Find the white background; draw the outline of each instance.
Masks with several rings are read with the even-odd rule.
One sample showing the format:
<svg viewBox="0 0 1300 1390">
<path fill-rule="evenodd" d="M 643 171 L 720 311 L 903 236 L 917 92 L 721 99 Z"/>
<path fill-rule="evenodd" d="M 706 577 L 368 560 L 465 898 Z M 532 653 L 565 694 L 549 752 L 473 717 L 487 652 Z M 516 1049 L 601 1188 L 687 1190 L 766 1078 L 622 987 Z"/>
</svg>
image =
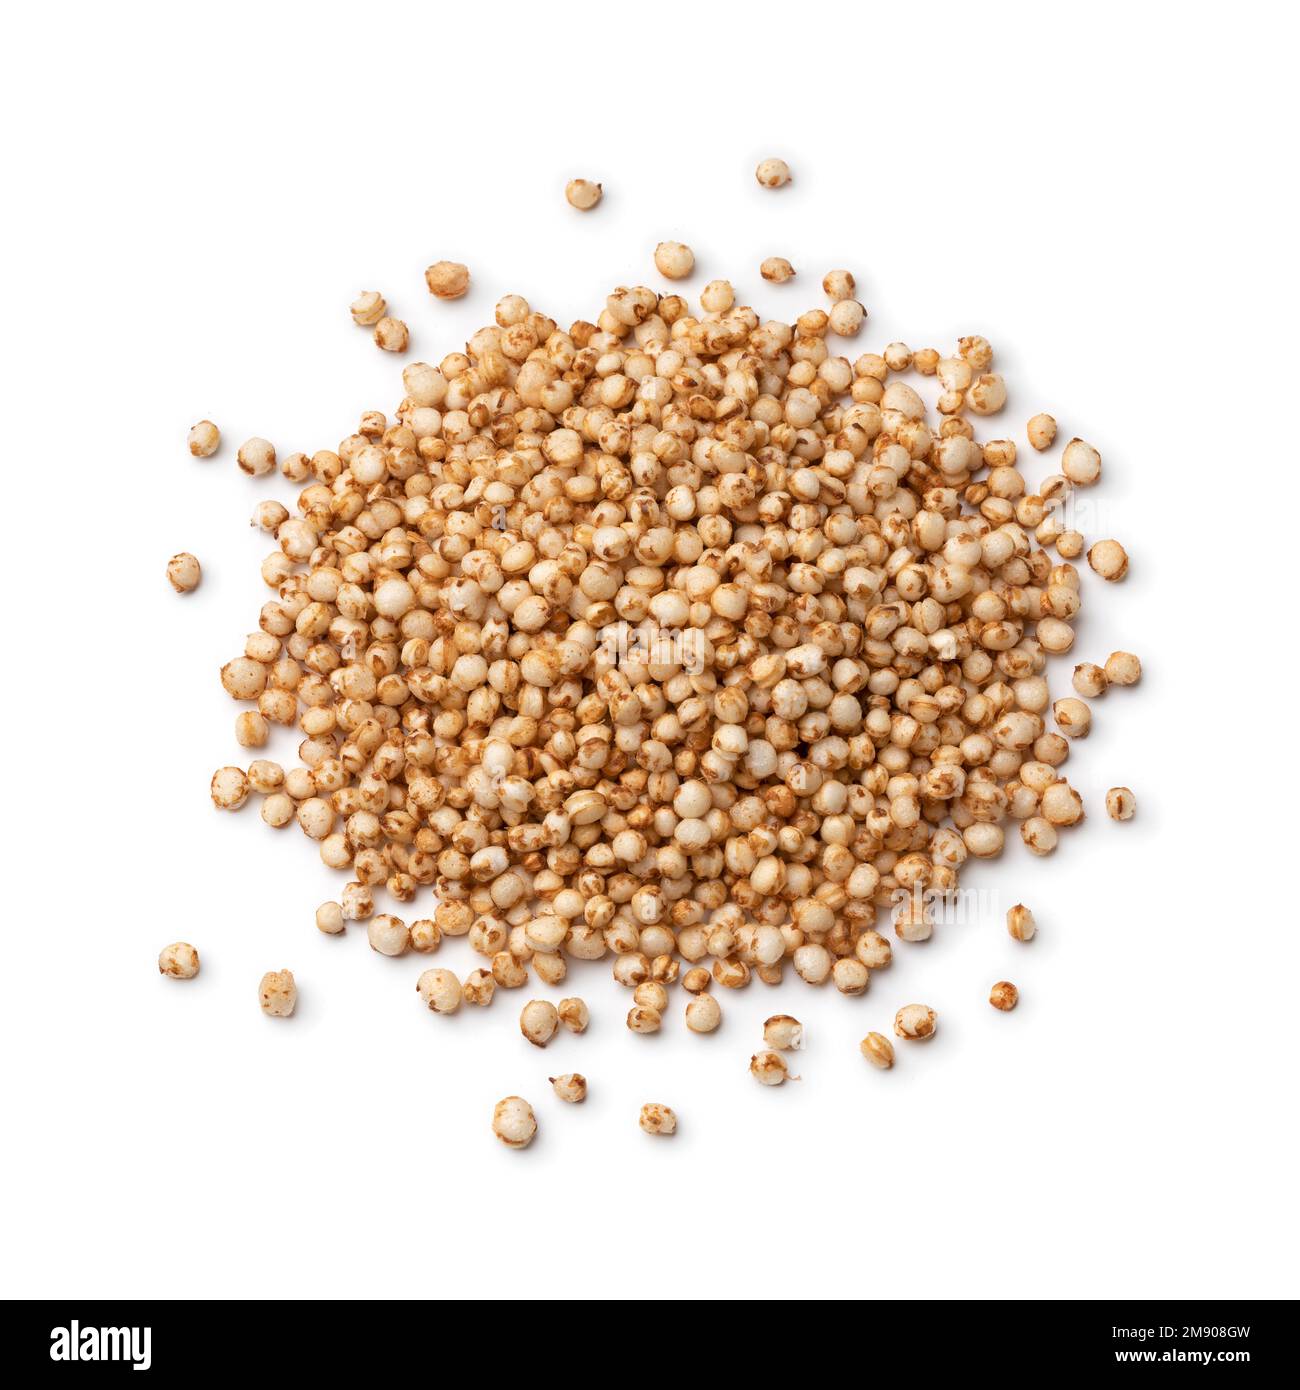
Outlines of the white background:
<svg viewBox="0 0 1300 1390">
<path fill-rule="evenodd" d="M 10 15 L 4 106 L 4 817 L 0 1290 L 9 1295 L 1214 1296 L 1300 1294 L 1295 1257 L 1294 557 L 1294 29 L 1277 6 L 611 6 L 374 5 L 71 5 Z M 1105 587 L 1088 572 L 1075 660 L 1139 651 L 1144 683 L 1095 703 L 1095 732 L 1068 765 L 1090 819 L 1045 862 L 1016 850 L 962 880 L 989 895 L 978 919 L 908 949 L 855 1001 L 799 983 L 723 994 L 724 1027 L 708 1039 L 684 1032 L 679 994 L 662 1035 L 633 1038 L 606 962 L 447 1020 L 425 1011 L 412 987 L 427 958 L 381 959 L 356 928 L 333 940 L 314 929 L 313 908 L 340 888 L 301 834 L 211 810 L 209 774 L 241 755 L 217 672 L 255 625 L 267 538 L 246 525 L 254 501 L 294 490 L 237 472 L 234 447 L 256 432 L 285 452 L 335 446 L 365 409 L 397 406 L 401 360 L 379 353 L 346 312 L 357 290 L 378 287 L 412 328 L 412 360 L 456 349 L 509 290 L 562 320 L 595 316 L 610 286 L 658 280 L 650 251 L 668 236 L 691 243 L 700 267 L 686 292 L 721 274 L 766 316 L 818 306 L 824 270 L 851 267 L 872 318 L 849 355 L 898 339 L 945 349 L 966 331 L 989 336 L 1012 394 L 994 431 L 1018 438 L 1031 480 L 1055 466 L 1024 448 L 1023 421 L 1044 408 L 1104 453 L 1096 530 L 1129 546 L 1131 578 Z M 800 1084 L 760 1089 L 745 1072 L 763 1017 L 784 1009 L 807 1023 Z M 878 1074 L 858 1057 L 858 1039 L 913 999 L 937 1007 L 940 1035 Z M 592 1004 L 592 1030 L 537 1052 L 516 1029 L 523 999 L 576 992 Z M 514 1091 L 533 1099 L 542 1129 L 530 1151 L 506 1152 L 487 1129 L 494 1101 Z M 302 992 L 293 1021 L 267 1021 L 254 1000 L 262 971 L 288 965 Z M 444 256 L 471 264 L 473 291 L 457 306 L 430 300 L 422 268 Z M 176 937 L 198 944 L 204 970 L 191 984 L 159 978 L 156 951 Z M 201 591 L 173 596 L 162 570 L 180 548 L 203 560 Z M 676 1139 L 648 1139 L 635 1123 L 646 1099 L 677 1108 Z M 789 159 L 796 181 L 776 196 L 756 188 L 753 165 L 769 153 Z M 586 1106 L 561 1107 L 545 1078 L 576 1068 L 592 1083 Z M 561 196 L 574 174 L 604 181 L 605 202 L 582 217 Z M 205 415 L 223 428 L 218 457 L 190 460 L 184 434 Z M 1108 822 L 1099 797 L 1114 782 L 1136 789 L 1138 819 Z M 1035 908 L 1040 937 L 1017 946 L 1001 917 L 1019 899 Z M 800 278 L 777 289 L 756 274 L 766 254 L 788 255 Z M 1023 990 L 1013 1015 L 984 1002 L 1000 977 Z M 463 940 L 435 962 L 472 968 Z"/>
</svg>

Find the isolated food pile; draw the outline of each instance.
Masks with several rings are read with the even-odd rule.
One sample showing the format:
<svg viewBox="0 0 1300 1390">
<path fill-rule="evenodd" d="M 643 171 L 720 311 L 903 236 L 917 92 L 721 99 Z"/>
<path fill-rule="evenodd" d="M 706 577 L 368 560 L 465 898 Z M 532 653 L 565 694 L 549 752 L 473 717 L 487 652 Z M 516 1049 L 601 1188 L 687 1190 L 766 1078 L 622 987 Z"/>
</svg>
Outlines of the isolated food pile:
<svg viewBox="0 0 1300 1390">
<path fill-rule="evenodd" d="M 464 983 L 448 970 L 426 972 L 420 995 L 440 1013 L 528 983 L 559 984 L 571 959 L 611 958 L 615 980 L 637 992 L 628 1027 L 657 1030 L 680 974 L 701 1032 L 721 1017 L 707 990 L 779 981 L 786 970 L 853 995 L 892 957 L 888 934 L 912 943 L 932 934 L 931 893 L 954 890 L 966 861 L 1000 855 L 1009 832 L 1043 856 L 1085 812 L 1064 771 L 1072 740 L 1089 733 L 1090 707 L 1079 697 L 1052 701 L 1044 670 L 1074 645 L 1084 539 L 1061 520 L 1070 493 L 1101 478 L 1100 454 L 1079 438 L 1065 444 L 1058 472 L 1030 490 L 1010 437 L 981 437 L 1008 397 L 988 341 L 967 335 L 945 352 L 896 344 L 849 359 L 832 344 L 857 335 L 866 316 L 846 270 L 825 278 L 827 303 L 788 322 L 762 321 L 721 279 L 704 286 L 699 307 L 642 285 L 614 289 L 594 319 L 562 326 L 512 294 L 460 352 L 405 367 L 405 395 L 390 415 L 371 411 L 337 448 L 284 459 L 282 473 L 303 485 L 293 511 L 265 502 L 256 518 L 279 542 L 261 568 L 272 593 L 244 650 L 220 674 L 240 713 L 239 742 L 258 749 L 275 723 L 300 729 L 299 766 L 223 767 L 212 780 L 216 805 L 235 810 L 254 791 L 271 826 L 295 823 L 351 881 L 316 917 L 324 932 L 366 920 L 372 947 L 388 955 L 435 950 L 443 936 L 466 936 L 483 963 Z M 1104 666 L 1079 667 L 1088 694 L 1138 679 L 1137 658 L 1119 652 Z M 469 272 L 445 262 L 429 269 L 429 289 L 444 298 L 466 293 Z M 1103 578 L 1122 579 L 1128 559 L 1118 542 L 1102 540 L 1088 554 Z M 670 279 L 693 269 L 690 248 L 664 242 L 655 260 Z M 239 452 L 246 472 L 274 469 L 274 448 L 252 439 Z M 1052 446 L 1056 422 L 1040 414 L 1028 430 L 1036 450 Z M 784 1063 L 775 1051 L 754 1059 L 759 1079 L 783 1080 Z M 373 293 L 352 308 L 368 326 L 385 308 Z M 866 1056 L 888 1067 L 893 1049 L 876 1033 Z M 763 275 L 787 280 L 790 262 L 772 259 Z"/>
</svg>

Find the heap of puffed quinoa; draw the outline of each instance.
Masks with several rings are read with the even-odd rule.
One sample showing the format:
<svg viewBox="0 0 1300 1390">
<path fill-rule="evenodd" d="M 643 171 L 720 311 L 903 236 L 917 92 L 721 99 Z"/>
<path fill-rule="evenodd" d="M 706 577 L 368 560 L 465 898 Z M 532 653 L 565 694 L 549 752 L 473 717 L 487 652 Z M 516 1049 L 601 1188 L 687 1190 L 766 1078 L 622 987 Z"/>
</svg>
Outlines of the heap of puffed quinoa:
<svg viewBox="0 0 1300 1390">
<path fill-rule="evenodd" d="M 569 961 L 612 957 L 615 979 L 635 992 L 628 1028 L 657 1032 L 682 971 L 689 1030 L 713 1032 L 722 1015 L 707 989 L 779 983 L 786 970 L 856 995 L 892 954 L 881 932 L 902 890 L 952 891 L 967 860 L 997 856 L 1014 827 L 1033 854 L 1048 854 L 1085 812 L 1062 768 L 1093 717 L 1084 698 L 1050 698 L 1047 661 L 1070 652 L 1082 600 L 1079 569 L 1049 550 L 1065 537 L 1054 512 L 1073 490 L 1101 477 L 1100 454 L 1078 438 L 1067 445 L 1061 471 L 1031 489 L 1010 438 L 977 438 L 977 423 L 1001 410 L 1008 395 L 985 338 L 964 336 L 947 355 L 898 343 L 848 359 L 832 337 L 857 334 L 865 315 L 848 270 L 824 278 L 831 307 L 767 323 L 716 279 L 696 315 L 684 298 L 641 286 L 616 288 L 595 319 L 562 326 L 511 294 L 459 353 L 407 366 L 395 414 L 366 413 L 356 433 L 294 466 L 303 487 L 290 514 L 260 513 L 279 543 L 261 567 L 272 596 L 221 681 L 261 722 L 240 725 L 240 742 L 261 747 L 268 721 L 300 731 L 299 765 L 219 769 L 211 796 L 225 810 L 257 792 L 272 826 L 294 819 L 350 884 L 315 917 L 324 933 L 364 919 L 377 952 L 433 951 L 444 936 L 465 936 L 485 963 L 463 985 L 450 970 L 425 971 L 416 989 L 441 1014 L 530 982 L 561 983 Z M 588 1024 L 585 1003 L 528 1002 L 519 1027 L 535 1046 Z M 1074 668 L 1079 696 L 1138 679 L 1137 657 L 1117 652 L 1106 665 Z M 506 1144 L 527 1144 L 536 1126 L 526 1101 L 507 1097 L 493 1124 Z M 919 895 L 892 916 L 898 939 L 925 941 L 934 923 Z M 434 296 L 454 299 L 470 286 L 467 267 L 440 261 L 426 272 Z M 378 887 L 399 905 L 423 897 L 433 912 L 412 925 L 373 910 Z M 1122 579 L 1129 557 L 1105 539 L 1087 552 L 1104 579 Z M 894 1021 L 900 1038 L 928 1038 L 935 1011 L 908 1004 Z M 661 242 L 655 264 L 670 279 L 691 272 L 690 248 Z M 275 467 L 274 447 L 256 438 L 239 450 L 239 465 L 254 475 Z M 783 1014 L 765 1025 L 768 1048 L 797 1047 L 802 1027 Z M 266 1011 L 292 1011 L 292 976 L 263 980 Z M 760 1051 L 750 1069 L 768 1085 L 788 1075 L 781 1051 Z M 358 323 L 385 325 L 383 298 L 370 291 L 351 306 Z M 893 1044 L 871 1032 L 861 1050 L 877 1067 L 892 1065 Z M 1042 414 L 1029 423 L 1035 450 L 1050 446 L 1056 423 Z M 776 188 L 790 176 L 781 161 L 764 161 L 758 182 Z M 937 412 L 905 376 L 937 377 Z M 1020 940 L 1033 935 L 1032 915 L 1017 907 L 1007 925 Z M 563 1099 L 581 1099 L 577 1074 L 551 1079 Z M 671 1111 L 650 1106 L 654 1132 L 671 1133 Z M 773 258 L 763 276 L 787 279 L 790 263 Z"/>
</svg>

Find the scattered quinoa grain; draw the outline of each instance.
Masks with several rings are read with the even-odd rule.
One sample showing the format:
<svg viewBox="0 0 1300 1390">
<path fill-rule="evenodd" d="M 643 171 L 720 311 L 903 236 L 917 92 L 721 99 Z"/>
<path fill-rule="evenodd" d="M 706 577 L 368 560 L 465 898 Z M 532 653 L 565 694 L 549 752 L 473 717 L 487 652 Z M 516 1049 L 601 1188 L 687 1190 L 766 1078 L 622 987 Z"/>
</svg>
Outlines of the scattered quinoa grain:
<svg viewBox="0 0 1300 1390">
<path fill-rule="evenodd" d="M 1127 573 L 1129 561 L 1124 547 L 1117 541 L 1109 539 L 1096 542 L 1088 551 L 1087 556 L 1089 565 L 1100 577 L 1109 582 L 1115 582 L 1123 579 Z"/>
<path fill-rule="evenodd" d="M 1136 800 L 1133 792 L 1128 787 L 1112 787 L 1106 792 L 1105 802 L 1108 814 L 1112 820 L 1126 821 L 1132 818 L 1136 809 Z"/>
<path fill-rule="evenodd" d="M 662 1014 L 668 1008 L 669 998 L 667 990 L 661 982 L 653 980 L 648 980 L 640 983 L 634 989 L 634 1000 L 636 1004 L 653 1009 Z"/>
<path fill-rule="evenodd" d="M 508 1147 L 515 1149 L 525 1148 L 531 1143 L 537 1132 L 537 1121 L 531 1105 L 520 1096 L 508 1096 L 497 1102 L 493 1112 L 492 1129 L 497 1138 Z"/>
<path fill-rule="evenodd" d="M 490 971 L 481 968 L 470 972 L 463 981 L 462 990 L 464 1002 L 477 1007 L 487 1007 L 495 996 L 496 980 Z"/>
<path fill-rule="evenodd" d="M 404 954 L 409 947 L 410 941 L 409 929 L 403 920 L 390 914 L 382 913 L 371 916 L 367 923 L 367 936 L 370 947 L 378 953 L 388 956 L 398 956 Z"/>
<path fill-rule="evenodd" d="M 158 964 L 160 973 L 170 978 L 181 979 L 191 979 L 199 973 L 200 966 L 198 953 L 191 944 L 184 942 L 175 942 L 163 948 L 159 955 Z"/>
<path fill-rule="evenodd" d="M 250 764 L 247 773 L 247 779 L 252 790 L 264 795 L 274 792 L 284 785 L 284 772 L 280 765 L 270 760 L 258 759 Z"/>
<path fill-rule="evenodd" d="M 848 270 L 830 270 L 823 279 L 822 286 L 825 293 L 832 302 L 837 302 L 851 300 L 855 295 L 856 285 L 854 276 Z"/>
<path fill-rule="evenodd" d="M 1082 799 L 1077 791 L 1062 779 L 1052 784 L 1045 789 L 1040 798 L 1040 805 L 1043 817 L 1054 826 L 1069 826 L 1077 823 L 1084 818 Z"/>
<path fill-rule="evenodd" d="M 975 372 L 985 372 L 993 362 L 993 350 L 988 340 L 980 335 L 966 335 L 958 340 L 958 354 L 969 363 Z"/>
<path fill-rule="evenodd" d="M 261 807 L 261 819 L 272 828 L 282 828 L 294 820 L 295 808 L 292 798 L 282 792 L 277 792 L 265 797 Z"/>
<path fill-rule="evenodd" d="M 634 1033 L 643 1034 L 650 1034 L 657 1033 L 660 1029 L 662 1021 L 662 1016 L 657 1008 L 641 1005 L 635 1005 L 629 1010 L 626 1021 L 628 1029 Z"/>
<path fill-rule="evenodd" d="M 240 469 L 250 476 L 262 476 L 274 470 L 276 462 L 276 453 L 273 445 L 263 438 L 253 437 L 246 441 L 237 452 L 237 462 Z"/>
<path fill-rule="evenodd" d="M 756 167 L 755 176 L 760 186 L 769 189 L 775 189 L 783 186 L 790 182 L 792 176 L 788 164 L 783 160 L 776 158 L 768 158 L 761 161 Z"/>
<path fill-rule="evenodd" d="M 208 420 L 201 420 L 192 427 L 188 436 L 188 447 L 193 457 L 206 458 L 211 456 L 219 449 L 220 439 L 220 431 L 214 423 Z"/>
<path fill-rule="evenodd" d="M 802 1048 L 804 1039 L 803 1025 L 794 1017 L 787 1015 L 775 1015 L 768 1018 L 763 1025 L 764 1041 L 772 1048 L 779 1050 L 797 1050 Z"/>
<path fill-rule="evenodd" d="M 685 1020 L 688 1030 L 697 1033 L 709 1033 L 715 1031 L 720 1025 L 722 1014 L 720 1006 L 715 998 L 707 993 L 699 993 L 690 999 L 685 1008 Z"/>
<path fill-rule="evenodd" d="M 760 264 L 760 276 L 766 281 L 777 284 L 784 283 L 794 277 L 796 273 L 795 269 L 787 259 L 779 257 L 769 257 Z"/>
<path fill-rule="evenodd" d="M 834 304 L 828 315 L 828 325 L 831 332 L 843 337 L 856 337 L 861 328 L 866 316 L 866 312 L 862 304 L 852 299 L 844 299 Z"/>
<path fill-rule="evenodd" d="M 1041 816 L 1033 816 L 1023 821 L 1021 827 L 1021 837 L 1023 842 L 1032 853 L 1042 856 L 1052 853 L 1057 846 L 1058 838 L 1056 827 L 1048 820 Z"/>
<path fill-rule="evenodd" d="M 706 284 L 700 295 L 701 307 L 710 314 L 724 314 L 734 307 L 735 300 L 734 289 L 730 282 L 724 279 L 715 279 Z"/>
<path fill-rule="evenodd" d="M 860 1050 L 864 1058 L 880 1069 L 888 1069 L 893 1066 L 895 1056 L 893 1046 L 885 1036 L 874 1031 L 867 1034 L 860 1043 Z"/>
<path fill-rule="evenodd" d="M 288 509 L 280 502 L 268 499 L 257 502 L 250 520 L 250 525 L 271 533 L 275 532 L 290 516 Z"/>
<path fill-rule="evenodd" d="M 1105 694 L 1110 682 L 1105 669 L 1093 663 L 1081 663 L 1075 666 L 1072 677 L 1072 684 L 1078 694 L 1086 698 L 1095 698 Z"/>
<path fill-rule="evenodd" d="M 218 809 L 230 811 L 238 810 L 246 801 L 249 791 L 247 775 L 239 767 L 227 766 L 217 770 L 211 779 L 210 792 L 213 803 Z"/>
<path fill-rule="evenodd" d="M 1032 912 L 1022 904 L 1016 904 L 1007 911 L 1007 929 L 1012 938 L 1018 941 L 1027 942 L 1034 937 L 1036 930 L 1036 923 Z"/>
<path fill-rule="evenodd" d="M 640 1108 L 639 1125 L 646 1134 L 667 1136 L 675 1133 L 677 1122 L 676 1114 L 670 1107 L 656 1103 L 647 1103 Z"/>
<path fill-rule="evenodd" d="M 975 414 L 983 416 L 996 413 L 1002 409 L 1007 399 L 1007 392 L 1003 378 L 999 374 L 988 373 L 976 377 L 966 393 L 966 404 Z"/>
<path fill-rule="evenodd" d="M 900 373 L 909 369 L 912 365 L 913 355 L 911 350 L 906 343 L 895 341 L 885 346 L 882 353 L 884 361 L 890 371 Z"/>
<path fill-rule="evenodd" d="M 1087 737 L 1091 729 L 1091 710 L 1085 701 L 1072 697 L 1058 699 L 1053 705 L 1053 718 L 1061 732 L 1066 738 L 1075 739 Z"/>
<path fill-rule="evenodd" d="M 869 970 L 858 958 L 844 957 L 835 961 L 831 971 L 831 980 L 838 991 L 846 995 L 859 995 L 867 990 L 869 982 Z"/>
<path fill-rule="evenodd" d="M 398 319 L 386 316 L 379 319 L 376 325 L 373 337 L 376 344 L 381 350 L 399 354 L 405 352 L 409 345 L 409 331 L 406 324 Z"/>
<path fill-rule="evenodd" d="M 551 1041 L 559 1024 L 559 1015 L 555 1006 L 548 1001 L 542 1000 L 533 1000 L 524 1005 L 520 1018 L 520 1028 L 524 1037 L 535 1046 L 544 1047 Z"/>
<path fill-rule="evenodd" d="M 462 297 L 467 291 L 470 280 L 469 270 L 464 264 L 447 261 L 439 261 L 429 266 L 425 273 L 426 282 L 429 292 L 439 299 L 450 300 Z"/>
<path fill-rule="evenodd" d="M 441 968 L 425 970 L 418 978 L 416 988 L 421 999 L 430 1010 L 442 1014 L 454 1014 L 459 1009 L 463 999 L 463 991 L 460 981 L 452 971 Z"/>
<path fill-rule="evenodd" d="M 1026 431 L 1029 442 L 1034 449 L 1041 452 L 1050 448 L 1056 438 L 1057 424 L 1051 414 L 1041 413 L 1032 417 L 1027 423 Z"/>
<path fill-rule="evenodd" d="M 901 1038 L 911 1040 L 929 1039 L 936 1031 L 937 1017 L 935 1011 L 928 1006 L 917 1004 L 910 1004 L 904 1006 L 897 1011 L 894 1022 L 894 1033 Z"/>
<path fill-rule="evenodd" d="M 1071 483 L 1081 486 L 1090 486 L 1099 481 L 1102 468 L 1101 457 L 1098 451 L 1091 445 L 1076 436 L 1065 447 L 1061 461 L 1061 472 Z"/>
<path fill-rule="evenodd" d="M 788 1066 L 779 1052 L 768 1050 L 761 1050 L 752 1056 L 750 1066 L 751 1075 L 761 1084 L 767 1086 L 779 1085 L 789 1078 Z"/>
<path fill-rule="evenodd" d="M 167 565 L 167 577 L 174 590 L 179 593 L 189 593 L 199 586 L 201 578 L 201 567 L 195 556 L 187 552 L 182 552 L 172 556 Z"/>
<path fill-rule="evenodd" d="M 441 940 L 441 930 L 435 920 L 425 918 L 412 922 L 410 928 L 410 944 L 412 949 L 421 953 L 429 953 L 437 949 Z"/>
<path fill-rule="evenodd" d="M 568 182 L 565 189 L 565 198 L 571 206 L 581 211 L 591 210 L 600 202 L 603 191 L 602 184 L 581 178 L 575 178 Z"/>
<path fill-rule="evenodd" d="M 556 1096 L 565 1103 L 581 1103 L 587 1098 L 587 1079 L 580 1073 L 569 1073 L 549 1078 Z"/>
<path fill-rule="evenodd" d="M 691 248 L 682 242 L 660 242 L 656 247 L 654 254 L 654 263 L 659 272 L 667 278 L 675 280 L 684 278 L 690 275 L 694 269 L 695 261 Z"/>
<path fill-rule="evenodd" d="M 1130 652 L 1116 651 L 1107 658 L 1104 669 L 1106 677 L 1110 684 L 1118 686 L 1129 686 L 1137 683 L 1141 677 L 1141 662 L 1137 656 Z"/>
<path fill-rule="evenodd" d="M 305 482 L 311 476 L 311 464 L 306 455 L 300 452 L 295 452 L 282 459 L 280 465 L 281 474 L 289 481 L 297 483 Z"/>
<path fill-rule="evenodd" d="M 384 297 L 377 291 L 362 291 L 350 306 L 351 317 L 357 326 L 372 327 L 378 324 L 385 316 L 387 307 Z"/>
<path fill-rule="evenodd" d="M 1078 558 L 1083 552 L 1085 544 L 1085 539 L 1081 533 L 1075 530 L 1068 529 L 1061 532 L 1057 538 L 1056 547 L 1059 555 L 1065 559 L 1071 559 Z"/>
<path fill-rule="evenodd" d="M 269 1016 L 280 1018 L 291 1016 L 296 1008 L 298 993 L 295 980 L 291 970 L 285 969 L 265 973 L 259 982 L 259 1001 L 262 1011 Z"/>
<path fill-rule="evenodd" d="M 557 1012 L 559 1020 L 573 1033 L 580 1034 L 586 1031 L 590 1021 L 589 1008 L 580 997 L 568 997 L 560 1001 Z"/>
<path fill-rule="evenodd" d="M 999 981 L 993 985 L 989 998 L 990 1005 L 1001 1011 L 1009 1011 L 1016 1007 L 1019 996 L 1017 987 L 1009 981 Z"/>
<path fill-rule="evenodd" d="M 340 904 L 333 901 L 327 901 L 318 907 L 315 914 L 315 921 L 319 930 L 327 934 L 341 934 L 345 929 L 346 924 Z"/>
<path fill-rule="evenodd" d="M 357 881 L 347 883 L 342 892 L 341 910 L 345 919 L 351 921 L 364 921 L 369 919 L 374 910 L 374 898 L 371 888 L 368 884 Z"/>
<path fill-rule="evenodd" d="M 259 711 L 243 711 L 236 716 L 235 727 L 236 740 L 243 748 L 263 748 L 269 739 L 269 723 Z"/>
</svg>

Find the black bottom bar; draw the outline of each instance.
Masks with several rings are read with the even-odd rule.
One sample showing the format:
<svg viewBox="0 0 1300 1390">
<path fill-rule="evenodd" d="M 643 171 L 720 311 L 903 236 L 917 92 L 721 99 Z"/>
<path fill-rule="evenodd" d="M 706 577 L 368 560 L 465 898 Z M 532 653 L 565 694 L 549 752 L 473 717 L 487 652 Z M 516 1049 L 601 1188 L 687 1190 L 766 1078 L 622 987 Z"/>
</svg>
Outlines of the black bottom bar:
<svg viewBox="0 0 1300 1390">
<path fill-rule="evenodd" d="M 431 1340 L 473 1359 L 490 1350 L 508 1325 L 507 1338 L 544 1377 L 557 1365 L 572 1373 L 589 1358 L 593 1375 L 599 1375 L 604 1330 L 595 1299 L 555 1299 L 570 1306 L 557 1316 L 552 1305 L 504 1309 L 500 1300 L 468 1300 L 468 1311 L 451 1313 L 446 1300 L 397 1302 L 37 1301 L 8 1303 L 5 1317 L 10 1367 L 57 1378 L 84 1371 L 173 1376 L 271 1370 L 298 1378 L 315 1370 L 331 1374 L 418 1370 Z M 1050 1384 L 1054 1373 L 1110 1371 L 1139 1380 L 1153 1366 L 1229 1373 L 1256 1368 L 1285 1373 L 1296 1362 L 1295 1302 L 928 1302 L 871 1298 L 866 1316 L 848 1314 L 840 1335 L 826 1337 L 823 1350 L 846 1349 L 859 1337 L 862 1366 L 872 1379 L 894 1368 L 924 1377 L 937 1371 L 1009 1372 Z M 836 1326 L 836 1311 L 775 1298 L 723 1316 L 739 1316 L 727 1355 L 753 1356 L 759 1374 L 771 1374 L 772 1337 L 790 1336 L 789 1351 L 807 1343 L 812 1315 L 827 1334 Z M 690 1352 L 693 1324 L 717 1316 L 708 1303 L 684 1305 L 680 1331 L 656 1357 Z M 661 1303 L 613 1298 L 607 1301 L 638 1305 L 624 1328 L 665 1328 Z M 818 1379 L 849 1368 L 835 1354 L 823 1362 L 815 1351 L 808 1369 Z M 637 1375 L 633 1334 L 628 1374 Z"/>
</svg>

